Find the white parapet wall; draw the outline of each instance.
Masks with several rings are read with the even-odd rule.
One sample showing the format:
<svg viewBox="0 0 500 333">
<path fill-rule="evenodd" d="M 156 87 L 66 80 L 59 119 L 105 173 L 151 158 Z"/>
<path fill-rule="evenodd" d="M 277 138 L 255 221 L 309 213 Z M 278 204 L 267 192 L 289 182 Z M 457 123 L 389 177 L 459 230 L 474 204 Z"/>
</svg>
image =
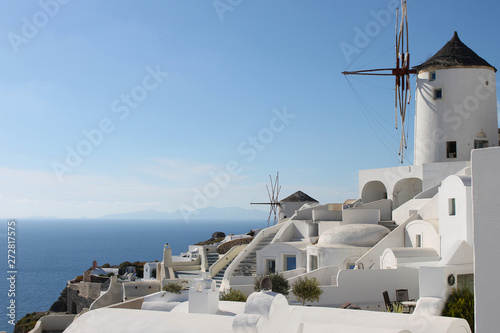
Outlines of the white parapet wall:
<svg viewBox="0 0 500 333">
<path fill-rule="evenodd" d="M 121 284 L 117 280 L 117 276 L 112 276 L 110 281 L 110 285 L 107 291 L 103 294 L 90 305 L 90 310 L 93 310 L 104 307 L 121 302 L 122 302 L 123 298 L 123 289 Z"/>
<path fill-rule="evenodd" d="M 225 272 L 223 281 L 220 288 L 222 291 L 229 287 L 229 283 L 230 277 L 232 277 L 235 270 L 241 262 L 241 261 L 245 259 L 250 252 L 253 251 L 260 242 L 269 235 L 276 233 L 284 226 L 285 221 L 268 228 L 261 230 L 254 238 L 251 243 L 248 244 L 245 249 L 238 254 L 233 261 L 228 267 Z"/>
<path fill-rule="evenodd" d="M 326 266 L 328 267 L 323 267 L 307 273 L 305 271 L 303 274 L 297 275 L 287 279 L 291 287 L 294 282 L 300 278 L 304 278 L 306 277 L 310 279 L 314 278 L 322 285 L 331 285 L 334 280 L 336 283 L 337 275 L 340 269 L 338 266 Z"/>
<path fill-rule="evenodd" d="M 319 302 L 310 303 L 315 306 L 330 306 L 337 307 L 346 302 L 354 303 L 360 305 L 374 305 L 374 309 L 382 310 L 384 302 L 383 293 L 388 290 L 391 300 L 396 300 L 395 289 L 408 289 L 410 299 L 418 299 L 419 295 L 419 273 L 418 269 L 404 268 L 400 268 L 395 270 L 340 270 L 337 276 L 337 286 L 322 286 L 323 292 Z M 294 300 L 294 295 L 290 294 L 289 299 Z"/>
<path fill-rule="evenodd" d="M 157 280 L 149 280 L 147 281 L 125 282 L 122 284 L 124 301 L 139 297 L 145 296 L 156 292 L 160 291 L 161 286 L 161 282 Z"/>
<path fill-rule="evenodd" d="M 498 175 L 500 163 L 500 148 L 488 148 L 472 151 L 472 186 L 473 208 L 474 244 L 475 298 L 475 332 L 498 332 L 498 310 L 496 306 L 500 297 L 500 290 L 498 284 L 500 273 L 500 267 L 497 263 L 500 250 L 500 243 L 497 238 L 500 233 L 500 198 L 499 194 L 500 184 L 500 179 Z"/>
<path fill-rule="evenodd" d="M 66 329 L 73 321 L 76 315 L 51 315 L 49 316 L 45 316 L 39 319 L 35 326 L 29 333 L 42 333 L 45 331 L 62 331 Z"/>
<path fill-rule="evenodd" d="M 383 221 L 390 221 L 392 218 L 392 204 L 391 200 L 387 199 L 382 199 L 380 200 L 368 203 L 361 204 L 361 205 L 350 208 L 350 210 L 356 210 L 375 209 L 380 211 L 380 220 Z"/>
<path fill-rule="evenodd" d="M 233 247 L 226 253 L 222 256 L 211 266 L 210 267 L 208 271 L 208 276 L 212 277 L 214 276 L 238 255 L 247 245 L 248 244 L 243 244 L 245 245 L 238 245 Z"/>
<path fill-rule="evenodd" d="M 380 210 L 376 209 L 348 209 L 343 211 L 343 217 L 342 224 L 378 224 L 380 220 Z"/>
<path fill-rule="evenodd" d="M 387 313 L 371 311 L 338 309 L 323 308 L 317 307 L 301 307 L 297 306 L 292 309 L 291 317 L 295 317 L 300 316 L 303 324 L 303 332 L 340 332 L 363 333 L 367 332 L 374 333 L 391 333 L 393 332 L 404 333 L 471 333 L 467 323 L 464 319 L 433 316 L 421 316 L 387 312 Z"/>
<path fill-rule="evenodd" d="M 356 262 L 356 266 L 365 269 L 380 269 L 380 258 L 385 250 L 387 248 L 400 247 L 404 247 L 404 238 L 406 225 L 413 220 L 418 218 L 418 214 L 413 214 L 413 215 L 391 232 L 367 252 L 360 258 Z"/>
</svg>

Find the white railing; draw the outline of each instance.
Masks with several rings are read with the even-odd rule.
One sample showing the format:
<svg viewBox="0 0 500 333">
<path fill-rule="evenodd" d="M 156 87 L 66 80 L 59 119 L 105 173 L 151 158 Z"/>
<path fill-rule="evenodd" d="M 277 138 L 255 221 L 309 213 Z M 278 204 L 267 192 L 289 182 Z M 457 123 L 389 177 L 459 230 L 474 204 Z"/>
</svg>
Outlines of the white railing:
<svg viewBox="0 0 500 333">
<path fill-rule="evenodd" d="M 303 267 L 292 270 L 284 271 L 280 272 L 283 276 L 287 280 L 299 275 L 306 273 L 306 268 Z"/>
<path fill-rule="evenodd" d="M 311 278 L 316 278 L 319 283 L 323 286 L 328 285 L 332 285 L 332 281 L 336 280 L 337 275 L 340 269 L 338 266 L 327 266 L 318 269 L 289 278 L 288 281 L 290 286 L 297 280 L 304 277 Z M 332 280 L 332 277 L 336 279 Z"/>
<path fill-rule="evenodd" d="M 213 277 L 230 262 L 248 245 L 246 244 L 242 244 L 244 245 L 238 245 L 233 247 L 221 257 L 211 266 L 210 267 L 208 272 L 210 277 Z"/>
<path fill-rule="evenodd" d="M 274 226 L 261 230 L 254 238 L 251 243 L 248 244 L 244 250 L 240 252 L 226 270 L 224 276 L 224 280 L 229 280 L 229 277 L 233 275 L 235 270 L 239 265 L 247 256 L 249 253 L 253 251 L 260 242 L 271 234 L 275 234 L 285 223 L 279 223 Z"/>
<path fill-rule="evenodd" d="M 93 310 L 104 307 L 121 302 L 123 299 L 123 289 L 121 284 L 117 280 L 117 276 L 112 276 L 110 280 L 110 285 L 107 291 L 94 301 L 91 305 L 89 309 Z"/>
</svg>

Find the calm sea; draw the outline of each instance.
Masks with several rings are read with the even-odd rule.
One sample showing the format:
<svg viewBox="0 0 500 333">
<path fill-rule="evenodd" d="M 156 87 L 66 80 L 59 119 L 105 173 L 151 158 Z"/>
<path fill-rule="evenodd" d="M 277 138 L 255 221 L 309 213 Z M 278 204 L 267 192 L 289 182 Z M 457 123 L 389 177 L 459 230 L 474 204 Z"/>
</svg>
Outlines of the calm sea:
<svg viewBox="0 0 500 333">
<path fill-rule="evenodd" d="M 21 220 L 16 222 L 16 264 L 17 268 L 15 299 L 17 320 L 21 318 L 27 313 L 48 310 L 65 286 L 66 282 L 90 268 L 94 258 L 100 266 L 105 263 L 116 264 L 126 261 L 162 261 L 162 251 L 165 243 L 169 243 L 174 255 L 186 251 L 189 244 L 209 239 L 214 231 L 221 231 L 227 234 L 237 234 L 246 233 L 252 229 L 267 227 L 267 223 L 260 221 L 200 221 L 187 223 L 182 221 L 124 220 Z M 13 327 L 7 323 L 7 307 L 10 299 L 8 295 L 9 284 L 7 280 L 7 219 L 0 228 L 0 244 L 5 254 L 2 265 L 1 293 L 0 330 L 12 331 Z"/>
</svg>

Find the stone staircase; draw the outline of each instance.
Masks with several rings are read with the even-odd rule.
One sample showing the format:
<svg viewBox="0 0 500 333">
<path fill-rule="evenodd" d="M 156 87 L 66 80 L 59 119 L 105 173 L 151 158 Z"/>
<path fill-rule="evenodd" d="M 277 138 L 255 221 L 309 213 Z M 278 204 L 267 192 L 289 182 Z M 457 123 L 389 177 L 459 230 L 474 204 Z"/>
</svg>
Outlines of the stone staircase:
<svg viewBox="0 0 500 333">
<path fill-rule="evenodd" d="M 219 258 L 219 254 L 217 253 L 209 253 L 207 254 L 206 254 L 208 266 L 207 264 L 207 268 L 208 267 L 212 266 Z M 208 268 L 206 270 L 208 273 Z"/>
<path fill-rule="evenodd" d="M 257 243 L 253 250 L 251 250 L 234 271 L 233 276 L 256 276 L 256 252 L 264 247 L 269 244 L 270 244 L 276 234 L 276 232 L 264 238 Z"/>
<path fill-rule="evenodd" d="M 211 278 L 216 281 L 216 286 L 219 287 L 220 287 L 221 284 L 224 276 L 225 271 L 232 261 L 232 260 L 228 262 L 216 275 Z"/>
<path fill-rule="evenodd" d="M 386 227 L 391 231 L 392 231 L 399 226 L 395 223 L 395 221 L 390 220 L 392 221 L 379 221 L 379 225 Z"/>
</svg>

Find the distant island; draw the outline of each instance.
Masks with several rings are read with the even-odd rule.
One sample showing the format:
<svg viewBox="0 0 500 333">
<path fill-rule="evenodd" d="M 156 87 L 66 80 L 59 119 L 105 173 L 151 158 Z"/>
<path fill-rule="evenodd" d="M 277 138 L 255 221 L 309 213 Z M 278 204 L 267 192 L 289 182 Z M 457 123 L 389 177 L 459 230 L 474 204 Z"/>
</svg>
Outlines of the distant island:
<svg viewBox="0 0 500 333">
<path fill-rule="evenodd" d="M 263 219 L 267 218 L 268 211 L 257 209 L 246 209 L 238 207 L 231 207 L 219 208 L 210 207 L 206 208 L 200 209 L 194 213 L 190 214 L 189 218 L 191 221 L 208 220 L 248 220 Z M 121 220 L 135 220 L 139 219 L 150 220 L 179 220 L 184 219 L 182 212 L 179 210 L 172 212 L 167 212 L 155 210 L 145 210 L 143 211 L 129 212 L 127 213 L 111 214 L 93 218 L 81 217 L 81 219 L 98 219 Z M 28 217 L 23 217 L 23 219 L 34 219 L 47 220 L 62 219 L 61 217 L 51 216 L 52 217 L 36 216 L 32 216 Z"/>
</svg>

